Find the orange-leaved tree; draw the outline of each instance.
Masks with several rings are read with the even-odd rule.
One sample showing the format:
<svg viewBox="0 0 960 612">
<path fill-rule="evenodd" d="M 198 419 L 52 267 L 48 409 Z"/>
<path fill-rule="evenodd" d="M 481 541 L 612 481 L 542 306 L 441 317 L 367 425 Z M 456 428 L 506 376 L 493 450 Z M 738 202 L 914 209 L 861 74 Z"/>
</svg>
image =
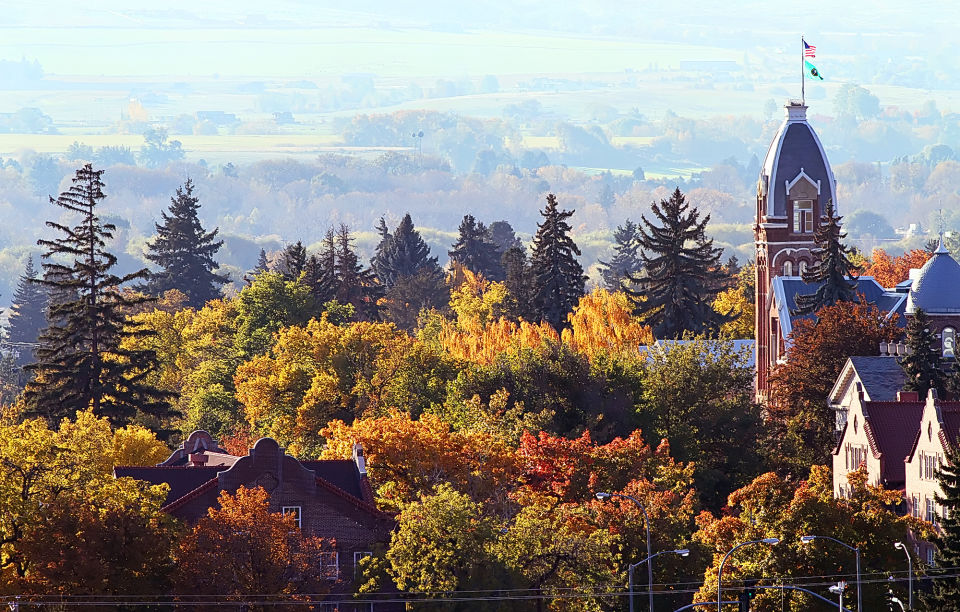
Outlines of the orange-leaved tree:
<svg viewBox="0 0 960 612">
<path fill-rule="evenodd" d="M 825 401 L 848 356 L 879 355 L 879 342 L 891 342 L 901 334 L 896 324 L 897 315 L 881 311 L 871 304 L 861 302 L 841 302 L 817 311 L 817 321 L 807 319 L 796 321 L 789 339 L 791 343 L 784 362 L 777 365 L 770 378 L 770 400 L 768 406 L 769 443 L 768 460 L 802 478 L 811 465 L 825 463 L 834 443 L 834 414 Z"/>
<path fill-rule="evenodd" d="M 639 352 L 639 346 L 652 344 L 654 340 L 651 328 L 641 323 L 639 319 L 633 315 L 633 306 L 626 294 L 622 291 L 610 292 L 602 288 L 598 288 L 581 298 L 578 304 L 567 317 L 569 326 L 562 331 L 562 340 L 574 350 L 584 354 L 592 359 L 598 355 L 637 357 Z"/>
<path fill-rule="evenodd" d="M 910 269 L 920 269 L 932 255 L 929 251 L 922 249 L 914 249 L 896 257 L 892 257 L 882 249 L 877 248 L 872 251 L 871 259 L 862 276 L 871 276 L 884 287 L 890 288 L 908 279 Z"/>
<path fill-rule="evenodd" d="M 380 508 L 394 510 L 422 495 L 430 493 L 436 486 L 446 483 L 479 502 L 497 499 L 502 503 L 518 481 L 520 467 L 516 451 L 499 435 L 477 431 L 455 431 L 439 417 L 428 413 L 415 420 L 405 413 L 391 411 L 387 416 L 355 420 L 351 426 L 339 420 L 330 423 L 319 433 L 327 442 L 322 458 L 346 458 L 351 456 L 353 444 L 359 442 L 366 453 L 368 474 L 377 496 Z"/>
<path fill-rule="evenodd" d="M 851 494 L 848 498 L 835 498 L 830 468 L 814 465 L 806 480 L 785 479 L 773 473 L 764 474 L 729 496 L 727 512 L 717 517 L 703 511 L 697 519 L 699 528 L 694 537 L 713 552 L 713 561 L 705 571 L 703 584 L 694 601 L 716 601 L 718 565 L 729 550 L 742 542 L 777 537 L 777 545 L 753 544 L 739 550 L 723 565 L 724 600 L 736 599 L 735 590 L 742 589 L 745 580 L 776 576 L 777 580 L 760 581 L 760 585 L 819 583 L 834 583 L 842 579 L 848 581 L 847 602 L 855 599 L 855 553 L 841 545 L 827 540 L 818 540 L 805 544 L 800 541 L 804 535 L 832 537 L 860 550 L 864 610 L 879 610 L 886 606 L 887 581 L 865 580 L 872 574 L 885 573 L 900 562 L 892 543 L 912 537 L 929 538 L 929 526 L 919 519 L 898 514 L 895 507 L 902 501 L 903 492 L 887 490 L 867 484 L 865 470 L 849 474 Z M 810 610 L 821 604 L 804 594 L 761 589 L 750 608 L 762 611 L 785 610 L 795 611 Z"/>
<path fill-rule="evenodd" d="M 176 550 L 175 593 L 180 600 L 202 610 L 204 601 L 210 602 L 210 609 L 221 609 L 216 603 L 235 601 L 249 603 L 248 610 L 302 609 L 308 594 L 325 593 L 340 578 L 333 558 L 334 542 L 305 536 L 297 526 L 294 516 L 270 511 L 269 494 L 260 487 L 249 489 L 241 486 L 234 494 L 224 491 L 218 498 L 218 508 L 210 508 L 207 515 L 182 537 Z"/>
</svg>

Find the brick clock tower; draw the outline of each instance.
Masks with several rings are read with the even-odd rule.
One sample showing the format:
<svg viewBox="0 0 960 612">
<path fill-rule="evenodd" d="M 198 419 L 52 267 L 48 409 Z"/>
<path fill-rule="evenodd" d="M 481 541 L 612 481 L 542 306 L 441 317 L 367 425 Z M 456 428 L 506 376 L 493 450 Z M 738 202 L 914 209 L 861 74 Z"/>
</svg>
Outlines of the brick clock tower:
<svg viewBox="0 0 960 612">
<path fill-rule="evenodd" d="M 813 261 L 814 233 L 828 200 L 836 201 L 836 182 L 820 140 L 806 119 L 807 106 L 793 99 L 785 106 L 786 116 L 770 146 L 763 164 L 757 187 L 757 208 L 754 229 L 756 249 L 756 295 L 755 299 L 756 363 L 756 388 L 758 401 L 765 402 L 767 395 L 769 373 L 785 351 L 784 340 L 781 336 L 777 313 L 773 308 L 772 280 L 778 276 L 799 276 Z"/>
</svg>

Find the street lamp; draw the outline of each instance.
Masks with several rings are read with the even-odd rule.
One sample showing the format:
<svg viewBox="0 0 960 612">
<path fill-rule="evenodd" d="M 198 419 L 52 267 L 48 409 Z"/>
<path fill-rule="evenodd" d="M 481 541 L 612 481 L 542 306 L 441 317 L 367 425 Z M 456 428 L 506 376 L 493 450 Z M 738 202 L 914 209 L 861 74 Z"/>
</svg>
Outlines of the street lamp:
<svg viewBox="0 0 960 612">
<path fill-rule="evenodd" d="M 816 539 L 824 539 L 832 541 L 841 545 L 855 552 L 856 566 L 857 600 L 857 611 L 862 612 L 861 589 L 860 554 L 859 546 L 855 547 L 835 538 L 828 536 L 811 535 L 801 536 L 800 542 L 804 544 L 808 544 L 812 542 Z"/>
<path fill-rule="evenodd" d="M 908 563 L 908 610 L 913 610 L 913 587 L 912 583 L 913 579 L 912 572 L 912 559 L 906 545 L 899 541 L 894 543 L 894 548 L 904 550 Z"/>
<path fill-rule="evenodd" d="M 632 604 L 634 589 L 634 569 L 660 555 L 669 553 L 676 554 L 682 557 L 686 557 L 690 554 L 688 549 L 677 549 L 673 550 L 666 550 L 655 553 L 638 562 L 628 566 L 628 596 Z M 650 587 L 650 594 L 652 598 L 652 584 Z"/>
<path fill-rule="evenodd" d="M 843 610 L 843 593 L 846 588 L 846 581 L 839 581 L 836 585 L 830 586 L 828 590 L 832 593 L 839 595 L 839 600 L 838 609 L 842 612 Z"/>
<path fill-rule="evenodd" d="M 729 551 L 726 554 L 722 560 L 718 570 L 718 591 L 717 608 L 718 612 L 722 612 L 722 599 L 721 595 L 722 587 L 722 572 L 724 564 L 729 556 L 738 549 L 746 545 L 762 543 L 771 545 L 775 545 L 779 543 L 779 538 L 763 538 L 765 539 L 747 541 L 735 546 Z"/>
<path fill-rule="evenodd" d="M 638 500 L 632 496 L 616 493 L 598 492 L 595 497 L 601 501 L 606 501 L 612 498 L 616 497 L 624 499 L 628 499 L 634 503 L 642 510 L 646 534 L 647 557 L 644 561 L 650 561 L 655 556 L 651 552 L 650 525 L 648 516 L 644 505 Z M 654 612 L 653 601 L 653 577 L 652 562 L 647 564 L 648 580 L 648 594 L 649 612 Z M 634 566 L 629 566 L 628 571 L 630 582 L 628 597 L 630 612 L 634 612 L 633 599 L 632 576 Z"/>
</svg>

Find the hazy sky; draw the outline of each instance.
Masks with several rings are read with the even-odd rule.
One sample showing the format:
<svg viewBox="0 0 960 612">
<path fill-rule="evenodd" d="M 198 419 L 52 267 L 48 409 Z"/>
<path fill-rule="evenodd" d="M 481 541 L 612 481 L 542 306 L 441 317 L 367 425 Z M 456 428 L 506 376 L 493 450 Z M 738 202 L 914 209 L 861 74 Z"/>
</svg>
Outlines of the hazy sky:
<svg viewBox="0 0 960 612">
<path fill-rule="evenodd" d="M 397 3 L 390 0 L 356 0 L 348 11 L 333 7 L 344 3 L 239 0 L 203 2 L 170 0 L 161 4 L 112 0 L 94 2 L 94 7 L 67 1 L 5 0 L 0 32 L 0 59 L 38 59 L 49 74 L 124 76 L 139 75 L 206 76 L 215 74 L 307 78 L 341 73 L 368 72 L 398 76 L 519 73 L 610 72 L 687 59 L 742 59 L 745 54 L 771 56 L 795 52 L 801 32 L 819 48 L 825 64 L 830 56 L 862 56 L 865 62 L 883 63 L 918 56 L 947 71 L 955 68 L 954 27 L 960 20 L 960 8 L 954 3 L 857 0 L 842 3 L 814 0 L 802 3 L 736 2 L 625 2 L 610 0 L 543 2 L 508 0 Z"/>
</svg>

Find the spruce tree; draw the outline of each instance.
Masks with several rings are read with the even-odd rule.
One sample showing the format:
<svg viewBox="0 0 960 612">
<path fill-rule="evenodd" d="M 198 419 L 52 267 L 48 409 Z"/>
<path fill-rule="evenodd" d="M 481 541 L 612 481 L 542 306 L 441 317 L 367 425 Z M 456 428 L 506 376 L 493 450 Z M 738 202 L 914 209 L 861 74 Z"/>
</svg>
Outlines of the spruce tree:
<svg viewBox="0 0 960 612">
<path fill-rule="evenodd" d="M 46 315 L 47 301 L 47 295 L 42 285 L 38 282 L 36 269 L 34 267 L 33 256 L 29 254 L 24 271 L 19 280 L 14 295 L 8 321 L 9 328 L 8 339 L 17 352 L 16 363 L 21 366 L 33 361 L 33 350 L 41 332 L 47 325 Z"/>
<path fill-rule="evenodd" d="M 903 390 L 918 392 L 921 400 L 926 397 L 929 389 L 934 388 L 942 398 L 946 387 L 947 377 L 942 368 L 938 340 L 930 326 L 930 319 L 923 309 L 917 308 L 908 321 L 906 330 L 907 342 L 907 354 L 898 359 L 905 375 Z"/>
<path fill-rule="evenodd" d="M 429 247 L 415 228 L 408 212 L 391 235 L 385 233 L 385 224 L 381 218 L 381 225 L 377 228 L 381 235 L 381 242 L 371 264 L 375 273 L 384 287 L 389 291 L 400 278 L 414 275 L 424 268 L 429 268 L 432 276 L 442 281 L 442 274 L 436 257 L 431 257 Z"/>
<path fill-rule="evenodd" d="M 548 194 L 546 207 L 540 211 L 543 219 L 534 238 L 530 269 L 533 290 L 532 299 L 534 312 L 542 321 L 546 321 L 558 331 L 565 326 L 567 317 L 584 294 L 585 280 L 582 267 L 576 258 L 581 252 L 570 236 L 571 229 L 567 220 L 575 211 L 559 210 L 556 198 L 553 194 Z"/>
<path fill-rule="evenodd" d="M 261 273 L 269 271 L 270 268 L 268 260 L 265 249 L 261 248 L 258 257 L 257 265 L 255 267 L 250 273 L 254 276 Z"/>
<path fill-rule="evenodd" d="M 155 224 L 157 236 L 148 246 L 147 259 L 160 266 L 160 271 L 151 274 L 145 289 L 152 295 L 162 295 L 166 290 L 176 289 L 187 295 L 187 306 L 200 309 L 207 301 L 221 297 L 221 286 L 230 280 L 228 276 L 213 272 L 219 267 L 214 257 L 223 244 L 223 240 L 216 240 L 218 229 L 208 232 L 203 229 L 198 216 L 199 199 L 193 195 L 194 184 L 189 178 L 182 187 L 178 187 L 167 212 L 162 212 L 163 224 Z"/>
<path fill-rule="evenodd" d="M 508 221 L 501 220 L 491 223 L 487 228 L 489 239 L 496 247 L 501 256 L 508 250 L 513 247 L 522 248 L 522 243 L 516 235 L 514 229 Z"/>
<path fill-rule="evenodd" d="M 285 280 L 297 280 L 305 270 L 308 255 L 306 249 L 299 240 L 294 244 L 289 245 L 283 250 L 281 261 L 279 262 L 277 271 L 283 274 Z"/>
<path fill-rule="evenodd" d="M 106 240 L 111 239 L 115 226 L 100 221 L 95 209 L 103 198 L 102 170 L 93 170 L 91 163 L 76 171 L 72 186 L 50 202 L 82 218 L 73 228 L 54 222 L 45 224 L 62 235 L 54 239 L 37 241 L 46 249 L 43 255 L 46 274 L 41 282 L 62 298 L 50 304 L 50 325 L 42 332 L 36 354 L 37 362 L 27 367 L 37 377 L 27 385 L 24 396 L 28 413 L 45 417 L 55 421 L 89 408 L 98 416 L 106 416 L 116 425 L 128 423 L 140 413 L 160 419 L 170 415 L 169 394 L 149 385 L 145 378 L 157 365 L 154 351 L 120 345 L 126 339 L 136 340 L 152 334 L 126 319 L 124 310 L 143 302 L 146 298 L 131 298 L 119 289 L 124 283 L 148 277 L 146 269 L 121 277 L 110 272 L 118 259 L 106 249 Z"/>
<path fill-rule="evenodd" d="M 495 244 L 490 239 L 488 231 L 482 223 L 478 223 L 473 216 L 469 214 L 464 216 L 458 229 L 459 233 L 458 239 L 448 254 L 451 260 L 458 263 L 473 272 L 481 274 L 489 280 L 498 281 L 503 280 L 503 271 L 500 259 L 500 255 Z"/>
<path fill-rule="evenodd" d="M 312 254 L 308 257 L 304 272 L 304 282 L 309 288 L 316 304 L 320 306 L 331 300 L 335 299 L 339 284 L 337 277 L 336 264 L 336 245 L 335 234 L 332 228 L 327 231 L 322 244 L 322 249 L 319 255 Z"/>
<path fill-rule="evenodd" d="M 640 245 L 637 225 L 627 218 L 624 225 L 617 227 L 614 233 L 614 257 L 608 262 L 600 261 L 600 272 L 607 290 L 616 291 L 621 289 L 624 281 L 640 273 L 642 264 L 638 254 Z"/>
<path fill-rule="evenodd" d="M 947 511 L 941 521 L 940 528 L 942 532 L 932 540 L 937 549 L 938 568 L 928 569 L 928 573 L 933 574 L 932 591 L 922 593 L 921 598 L 924 610 L 944 610 L 955 611 L 960 610 L 960 579 L 955 568 L 960 567 L 960 447 L 953 444 L 946 449 L 944 461 L 935 472 L 940 491 L 935 495 L 935 501 Z"/>
<path fill-rule="evenodd" d="M 802 278 L 805 283 L 821 283 L 814 294 L 796 295 L 797 307 L 793 314 L 798 315 L 812 314 L 824 306 L 831 306 L 840 301 L 857 301 L 856 284 L 852 280 L 862 269 L 850 261 L 848 256 L 852 253 L 852 249 L 844 245 L 841 241 L 847 236 L 842 231 L 840 225 L 841 217 L 836 215 L 832 201 L 827 200 L 823 220 L 814 233 L 815 248 L 814 255 L 818 258 L 811 267 L 802 274 Z"/>
<path fill-rule="evenodd" d="M 653 328 L 654 335 L 659 338 L 678 338 L 686 331 L 697 333 L 709 332 L 716 329 L 729 318 L 714 311 L 711 304 L 722 281 L 719 262 L 723 250 L 714 247 L 712 239 L 706 239 L 705 228 L 710 219 L 709 213 L 700 221 L 698 210 L 686 203 L 678 187 L 670 198 L 651 205 L 653 214 L 659 225 L 655 225 L 644 216 L 638 230 L 641 249 L 640 258 L 645 275 L 634 274 L 628 277 L 631 286 L 626 288 L 638 315 Z"/>
</svg>

